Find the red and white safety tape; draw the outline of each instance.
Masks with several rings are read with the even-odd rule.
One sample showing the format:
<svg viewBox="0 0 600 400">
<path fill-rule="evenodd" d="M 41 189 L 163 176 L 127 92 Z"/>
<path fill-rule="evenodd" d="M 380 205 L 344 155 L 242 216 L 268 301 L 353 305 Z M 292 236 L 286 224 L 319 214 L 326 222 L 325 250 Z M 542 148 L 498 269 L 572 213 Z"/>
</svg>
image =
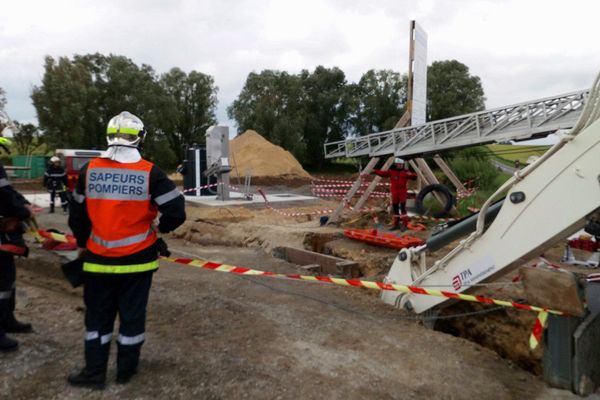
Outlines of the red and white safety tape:
<svg viewBox="0 0 600 400">
<path fill-rule="evenodd" d="M 350 180 L 334 179 L 318 178 L 313 181 L 314 182 L 318 182 L 333 183 L 337 183 L 352 184 L 356 181 L 354 180 Z"/>
<path fill-rule="evenodd" d="M 476 192 L 476 188 L 469 188 L 471 189 L 466 189 L 463 191 L 458 191 L 457 194 L 457 200 L 459 200 L 470 197 L 471 196 Z"/>
<path fill-rule="evenodd" d="M 562 311 L 510 301 L 500 300 L 482 296 L 465 294 L 420 287 L 354 279 L 337 278 L 326 276 L 313 276 L 282 274 L 268 271 L 263 271 L 220 263 L 214 263 L 206 260 L 171 257 L 159 257 L 163 260 L 209 270 L 244 275 L 260 276 L 327 283 L 341 286 L 393 291 L 422 295 L 426 295 L 466 301 L 497 305 L 505 307 L 537 312 L 538 316 L 530 340 L 530 345 L 533 349 L 539 344 L 548 314 L 568 315 Z M 38 229 L 37 234 L 42 237 L 49 237 L 58 241 L 69 242 L 75 240 L 69 235 L 63 235 Z"/>
<path fill-rule="evenodd" d="M 320 185 L 312 183 L 314 184 L 310 185 L 314 188 L 349 188 L 353 186 L 354 185 L 353 183 L 345 184 L 328 184 Z M 360 187 L 366 187 L 370 185 L 370 182 L 366 181 L 365 181 L 360 184 Z M 381 182 L 376 185 L 379 186 L 389 186 L 389 183 Z"/>
<path fill-rule="evenodd" d="M 321 188 L 313 188 L 311 189 L 313 192 L 334 193 L 345 194 L 349 191 L 343 189 L 339 189 Z M 361 189 L 357 191 L 357 194 L 363 193 L 367 191 L 363 189 Z M 382 192 L 372 191 L 375 193 L 381 193 L 388 194 L 389 196 L 389 192 Z"/>
<path fill-rule="evenodd" d="M 533 350 L 539 345 L 548 314 L 563 315 L 568 315 L 561 311 L 532 305 L 496 299 L 475 295 L 471 295 L 419 287 L 353 279 L 335 278 L 327 276 L 311 276 L 282 274 L 268 271 L 264 271 L 195 259 L 168 257 L 160 257 L 164 260 L 200 268 L 229 273 L 244 275 L 260 276 L 327 283 L 341 286 L 394 291 L 413 294 L 434 296 L 466 301 L 497 305 L 509 308 L 532 311 L 538 314 L 529 342 Z"/>
<path fill-rule="evenodd" d="M 324 198 L 336 198 L 340 199 L 344 197 L 344 195 L 343 194 L 333 193 L 325 193 L 313 192 L 313 195 L 317 197 Z M 389 197 L 389 193 L 387 193 L 380 192 L 370 193 L 369 198 L 385 198 Z"/>
<path fill-rule="evenodd" d="M 211 188 L 224 185 L 221 181 L 217 183 L 201 186 L 199 187 L 186 189 L 180 192 L 184 193 L 201 190 L 204 189 Z M 241 190 L 237 187 L 232 185 L 228 185 L 229 188 L 233 190 L 237 191 Z"/>
<path fill-rule="evenodd" d="M 262 189 L 257 189 L 258 193 L 262 196 L 265 202 L 265 206 L 269 209 L 281 215 L 291 217 L 303 216 L 314 215 L 323 215 L 332 213 L 335 210 L 329 209 L 323 210 L 319 210 L 308 212 L 286 212 L 273 208 L 271 204 L 268 200 L 265 193 Z"/>
<path fill-rule="evenodd" d="M 194 188 L 191 188 L 183 190 L 182 193 L 186 193 L 194 191 L 202 190 L 203 189 L 212 188 L 223 184 L 221 183 L 213 183 L 215 184 L 210 184 Z"/>
</svg>

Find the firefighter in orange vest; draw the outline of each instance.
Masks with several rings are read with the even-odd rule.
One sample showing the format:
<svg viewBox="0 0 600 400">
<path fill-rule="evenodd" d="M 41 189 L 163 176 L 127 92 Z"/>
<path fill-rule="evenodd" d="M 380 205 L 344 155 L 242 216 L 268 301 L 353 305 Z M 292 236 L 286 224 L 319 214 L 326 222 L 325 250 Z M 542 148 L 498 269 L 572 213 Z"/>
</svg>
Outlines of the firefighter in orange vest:
<svg viewBox="0 0 600 400">
<path fill-rule="evenodd" d="M 139 118 L 128 112 L 123 112 L 109 120 L 107 128 L 108 151 L 104 157 L 94 159 L 82 168 L 70 207 L 69 224 L 76 238 L 83 261 L 83 272 L 86 334 L 85 339 L 85 368 L 69 375 L 68 382 L 73 385 L 101 388 L 105 385 L 107 365 L 115 318 L 118 312 L 120 323 L 117 338 L 117 383 L 127 383 L 137 370 L 141 347 L 145 339 L 145 324 L 146 310 L 153 273 L 157 270 L 159 251 L 164 242 L 157 238 L 157 231 L 164 233 L 174 230 L 185 221 L 184 198 L 171 180 L 154 164 L 141 158 L 139 150 L 145 135 L 143 123 Z M 156 224 L 158 212 L 161 216 Z"/>
</svg>

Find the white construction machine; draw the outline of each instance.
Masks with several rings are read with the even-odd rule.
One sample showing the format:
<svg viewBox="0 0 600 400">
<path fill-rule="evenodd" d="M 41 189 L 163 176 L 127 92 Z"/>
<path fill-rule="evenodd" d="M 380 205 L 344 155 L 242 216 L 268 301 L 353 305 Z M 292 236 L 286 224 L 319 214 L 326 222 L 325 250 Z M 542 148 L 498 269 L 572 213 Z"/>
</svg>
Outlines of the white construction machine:
<svg viewBox="0 0 600 400">
<path fill-rule="evenodd" d="M 431 236 L 424 246 L 400 250 L 386 279 L 390 283 L 426 287 L 465 293 L 474 289 L 472 285 L 491 281 L 524 264 L 558 242 L 577 232 L 586 226 L 596 226 L 600 218 L 600 112 L 600 74 L 594 82 L 586 105 L 576 125 L 569 131 L 558 132 L 559 142 L 532 164 L 519 171 L 495 192 L 482 207 L 481 211 Z M 382 298 L 385 302 L 418 313 L 434 313 L 452 300 L 446 298 L 384 291 Z M 453 250 L 432 265 L 427 265 L 427 251 L 435 251 L 468 234 Z M 595 384 L 582 389 L 581 378 L 570 371 L 566 380 L 574 391 L 581 394 L 597 386 L 600 378 L 591 379 Z M 600 354 L 596 354 L 593 367 L 600 373 Z M 505 193 L 504 200 L 493 202 Z"/>
</svg>

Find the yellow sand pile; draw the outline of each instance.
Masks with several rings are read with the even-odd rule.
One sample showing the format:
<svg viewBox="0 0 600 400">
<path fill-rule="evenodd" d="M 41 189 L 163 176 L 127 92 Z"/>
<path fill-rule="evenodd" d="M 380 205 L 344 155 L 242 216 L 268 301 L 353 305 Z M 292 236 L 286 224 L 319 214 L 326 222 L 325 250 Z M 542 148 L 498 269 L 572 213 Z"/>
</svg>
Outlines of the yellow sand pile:
<svg viewBox="0 0 600 400">
<path fill-rule="evenodd" d="M 302 167 L 292 154 L 281 147 L 273 144 L 268 141 L 255 131 L 249 130 L 230 141 L 230 162 L 233 168 L 230 174 L 231 177 L 239 176 L 244 177 L 248 171 L 252 177 L 267 177 L 293 179 L 301 178 L 310 179 L 311 177 Z"/>
</svg>

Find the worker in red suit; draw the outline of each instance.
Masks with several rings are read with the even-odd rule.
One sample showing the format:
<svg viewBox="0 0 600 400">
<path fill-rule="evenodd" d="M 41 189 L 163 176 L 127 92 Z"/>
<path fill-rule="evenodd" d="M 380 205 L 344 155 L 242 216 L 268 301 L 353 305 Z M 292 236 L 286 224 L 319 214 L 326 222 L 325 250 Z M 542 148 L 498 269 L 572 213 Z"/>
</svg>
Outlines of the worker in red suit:
<svg viewBox="0 0 600 400">
<path fill-rule="evenodd" d="M 392 167 L 386 171 L 374 169 L 372 173 L 378 176 L 386 178 L 390 178 L 390 188 L 393 218 L 392 217 L 393 230 L 397 229 L 406 230 L 409 221 L 407 213 L 406 204 L 408 196 L 408 192 L 407 188 L 408 180 L 416 180 L 417 176 L 414 172 L 409 171 L 406 164 L 402 158 L 396 158 Z M 402 225 L 400 225 L 400 220 L 402 221 Z"/>
</svg>

